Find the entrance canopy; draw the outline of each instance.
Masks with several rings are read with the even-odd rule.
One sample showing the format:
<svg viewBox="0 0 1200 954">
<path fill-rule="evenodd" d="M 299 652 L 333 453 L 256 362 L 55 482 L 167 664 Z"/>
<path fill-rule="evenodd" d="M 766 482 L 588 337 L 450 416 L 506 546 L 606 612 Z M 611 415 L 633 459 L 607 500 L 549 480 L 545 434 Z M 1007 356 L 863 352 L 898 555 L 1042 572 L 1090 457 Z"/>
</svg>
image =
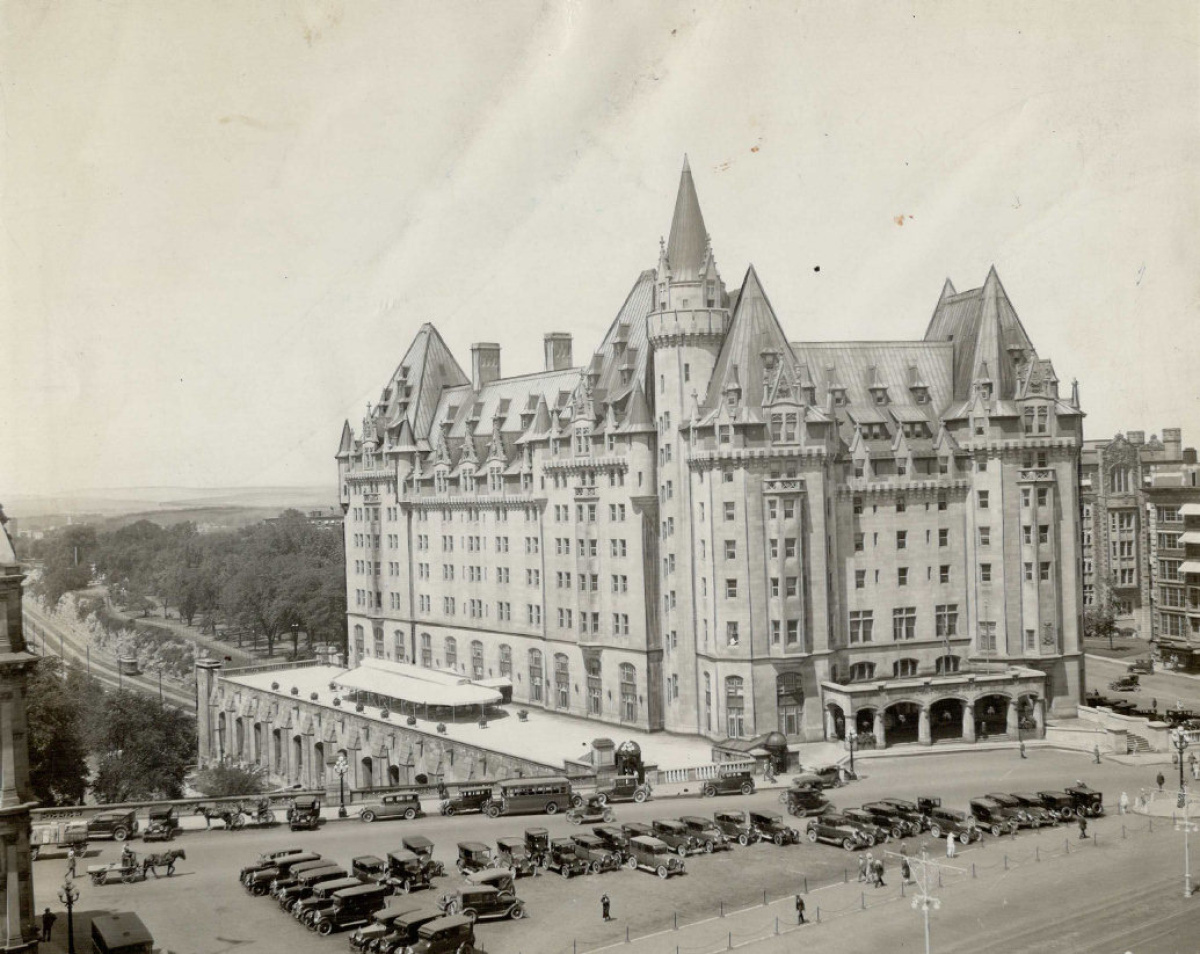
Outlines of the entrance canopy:
<svg viewBox="0 0 1200 954">
<path fill-rule="evenodd" d="M 501 704 L 502 694 L 495 689 L 474 684 L 468 679 L 418 667 L 366 657 L 359 667 L 339 675 L 333 680 L 339 689 L 373 694 L 378 697 L 412 705 L 454 708 L 486 706 Z"/>
</svg>

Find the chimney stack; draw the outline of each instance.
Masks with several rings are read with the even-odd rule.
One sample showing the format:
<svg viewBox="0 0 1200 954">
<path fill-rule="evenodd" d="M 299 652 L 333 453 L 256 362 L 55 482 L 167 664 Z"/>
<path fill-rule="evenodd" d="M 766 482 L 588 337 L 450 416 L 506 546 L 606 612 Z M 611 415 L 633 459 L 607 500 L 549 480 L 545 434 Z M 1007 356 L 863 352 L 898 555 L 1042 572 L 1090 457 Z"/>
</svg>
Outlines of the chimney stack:
<svg viewBox="0 0 1200 954">
<path fill-rule="evenodd" d="M 566 370 L 572 367 L 572 336 L 568 333 L 555 332 L 544 335 L 545 371 L 555 371 Z"/>
<path fill-rule="evenodd" d="M 1137 446 L 1141 446 L 1145 444 L 1145 435 L 1144 431 L 1138 430 L 1134 431 L 1132 430 L 1127 432 L 1126 437 L 1127 441 L 1132 445 Z"/>
<path fill-rule="evenodd" d="M 1164 428 L 1162 431 L 1162 442 L 1164 446 L 1164 452 L 1163 459 L 1168 461 L 1181 459 L 1182 451 L 1182 428 Z"/>
<path fill-rule="evenodd" d="M 496 343 L 476 343 L 471 347 L 472 357 L 472 387 L 477 392 L 500 377 L 500 345 Z"/>
</svg>

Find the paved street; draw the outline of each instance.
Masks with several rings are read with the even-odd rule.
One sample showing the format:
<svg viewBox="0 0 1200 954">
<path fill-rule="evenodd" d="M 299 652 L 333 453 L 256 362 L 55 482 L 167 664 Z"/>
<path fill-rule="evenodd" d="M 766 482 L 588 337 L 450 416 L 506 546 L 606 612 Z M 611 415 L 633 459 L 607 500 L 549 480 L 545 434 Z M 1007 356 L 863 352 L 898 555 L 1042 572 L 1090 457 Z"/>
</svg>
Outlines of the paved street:
<svg viewBox="0 0 1200 954">
<path fill-rule="evenodd" d="M 1152 675 L 1140 675 L 1139 680 L 1139 689 L 1133 692 L 1114 692 L 1108 688 L 1111 682 L 1127 674 L 1128 660 L 1111 660 L 1101 657 L 1089 655 L 1086 661 L 1086 689 L 1090 691 L 1094 689 L 1111 698 L 1119 698 L 1149 707 L 1152 699 L 1157 699 L 1159 713 L 1175 705 L 1178 699 L 1186 707 L 1200 711 L 1200 678 L 1159 669 Z"/>
<path fill-rule="evenodd" d="M 299 954 L 344 950 L 345 938 L 322 939 L 307 932 L 266 899 L 251 898 L 235 883 L 236 870 L 262 851 L 291 844 L 302 845 L 346 864 L 356 854 L 380 854 L 397 847 L 404 832 L 422 832 L 438 844 L 438 857 L 452 865 L 457 840 L 495 841 L 497 837 L 521 833 L 526 826 L 545 825 L 555 836 L 576 831 L 565 819 L 528 816 L 497 820 L 472 815 L 450 819 L 435 816 L 413 823 L 328 823 L 320 832 L 291 834 L 284 829 L 185 834 L 175 842 L 189 853 L 173 879 L 95 888 L 84 882 L 79 911 L 137 909 L 165 949 L 181 954 L 215 954 L 235 947 L 248 953 L 286 950 Z M 584 950 L 624 939 L 626 928 L 635 937 L 672 926 L 676 914 L 682 925 L 764 901 L 792 895 L 807 876 L 811 888 L 843 879 L 857 858 L 838 849 L 805 844 L 799 847 L 756 846 L 721 855 L 688 859 L 688 874 L 663 882 L 644 872 L 622 871 L 565 882 L 556 876 L 522 880 L 518 891 L 530 909 L 527 920 L 481 925 L 479 935 L 489 953 L 500 954 Z M 1058 788 L 1080 777 L 1104 791 L 1111 804 L 1123 789 L 1132 793 L 1149 782 L 1147 770 L 1108 762 L 1095 766 L 1087 756 L 1040 749 L 1023 761 L 1012 751 L 875 759 L 861 766 L 870 777 L 832 794 L 835 802 L 848 806 L 885 795 L 939 794 L 948 804 L 963 806 L 970 795 L 984 791 Z M 620 822 L 711 812 L 717 808 L 779 807 L 774 791 L 746 798 L 666 799 L 617 807 Z M 66 867 L 63 860 L 48 858 L 33 866 L 39 906 L 51 900 Z M 1027 854 L 1037 839 L 1060 846 L 1065 833 L 1022 834 L 1014 845 Z M 599 919 L 599 896 L 608 892 L 617 920 L 606 925 Z M 871 914 L 911 927 L 911 910 L 894 904 L 892 914 Z M 86 864 L 115 859 L 118 847 L 106 843 Z M 1064 906 L 1085 900 L 1078 890 L 1065 890 Z M 1107 870 L 1109 855 L 1100 854 L 1095 866 Z M 1110 819 L 1100 823 L 1101 830 L 1120 824 Z M 858 931 L 857 922 L 846 921 L 847 931 Z"/>
</svg>

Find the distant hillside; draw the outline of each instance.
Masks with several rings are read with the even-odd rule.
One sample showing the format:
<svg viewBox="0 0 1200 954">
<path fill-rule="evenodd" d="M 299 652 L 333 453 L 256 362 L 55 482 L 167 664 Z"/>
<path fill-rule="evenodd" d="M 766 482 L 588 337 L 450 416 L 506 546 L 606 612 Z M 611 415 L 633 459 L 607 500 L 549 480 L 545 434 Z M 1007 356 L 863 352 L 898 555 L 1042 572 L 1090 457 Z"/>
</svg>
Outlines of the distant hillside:
<svg viewBox="0 0 1200 954">
<path fill-rule="evenodd" d="M 214 508 L 221 512 L 240 508 L 266 512 L 251 518 L 256 520 L 292 508 L 304 511 L 337 507 L 337 489 L 327 486 L 300 487 L 194 488 L 171 487 L 119 488 L 98 488 L 57 495 L 14 495 L 0 499 L 7 515 L 24 521 L 26 526 L 33 526 L 40 518 L 78 516 L 109 518 L 136 514 L 140 516 L 162 515 L 166 512 L 198 511 Z M 172 513 L 172 523 L 182 518 L 204 522 L 204 518 Z"/>
</svg>

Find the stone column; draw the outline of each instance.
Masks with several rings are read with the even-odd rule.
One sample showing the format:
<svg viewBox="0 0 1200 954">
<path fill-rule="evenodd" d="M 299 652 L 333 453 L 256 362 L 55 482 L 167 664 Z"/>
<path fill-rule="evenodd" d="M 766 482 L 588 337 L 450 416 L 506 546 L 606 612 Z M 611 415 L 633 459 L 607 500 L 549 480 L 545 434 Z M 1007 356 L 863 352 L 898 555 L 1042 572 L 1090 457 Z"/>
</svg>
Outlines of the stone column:
<svg viewBox="0 0 1200 954">
<path fill-rule="evenodd" d="M 963 740 L 967 742 L 976 742 L 975 710 L 973 702 L 968 702 L 963 705 L 962 724 L 962 730 Z"/>
<path fill-rule="evenodd" d="M 874 722 L 873 731 L 876 738 L 876 746 L 881 749 L 886 747 L 886 741 L 884 721 L 884 714 L 882 708 L 876 708 L 874 715 Z"/>
<path fill-rule="evenodd" d="M 827 741 L 831 741 L 836 740 L 837 736 L 836 731 L 836 719 L 831 708 L 825 708 L 825 733 Z"/>
<path fill-rule="evenodd" d="M 926 745 L 932 745 L 930 721 L 930 710 L 928 705 L 922 705 L 919 712 L 918 733 L 918 738 L 919 744 Z"/>
<path fill-rule="evenodd" d="M 1044 703 L 1042 699 L 1038 698 L 1033 700 L 1032 704 L 1033 712 L 1033 719 L 1038 739 L 1044 737 Z"/>
<path fill-rule="evenodd" d="M 1015 698 L 1009 700 L 1007 711 L 1007 723 L 1006 730 L 1009 736 L 1015 739 L 1018 733 L 1019 723 L 1018 703 Z"/>
</svg>

